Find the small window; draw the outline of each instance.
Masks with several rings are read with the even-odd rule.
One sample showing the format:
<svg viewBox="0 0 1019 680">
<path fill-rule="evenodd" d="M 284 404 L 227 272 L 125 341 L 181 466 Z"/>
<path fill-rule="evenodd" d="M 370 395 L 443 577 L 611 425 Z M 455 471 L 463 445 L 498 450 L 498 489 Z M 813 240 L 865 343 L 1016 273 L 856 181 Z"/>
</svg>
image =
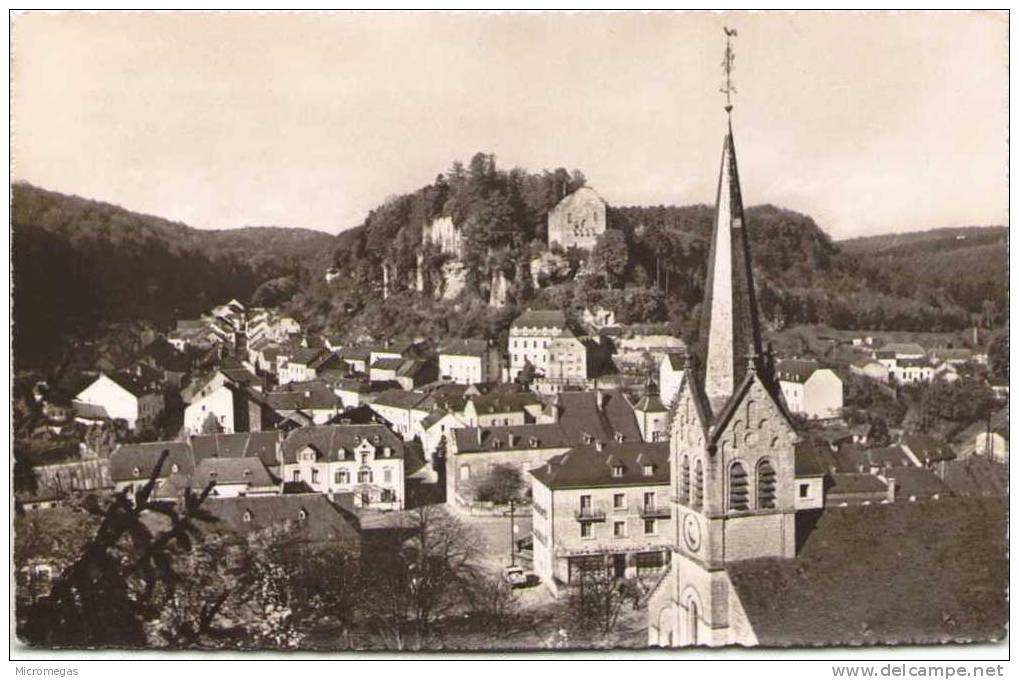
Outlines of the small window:
<svg viewBox="0 0 1019 680">
<path fill-rule="evenodd" d="M 300 509 L 298 513 L 298 517 L 299 521 L 303 521 L 306 520 L 308 515 L 306 511 L 302 508 L 303 509 Z"/>
<path fill-rule="evenodd" d="M 140 475 L 140 470 L 138 467 L 134 467 L 132 471 L 134 477 L 139 477 Z"/>
<path fill-rule="evenodd" d="M 625 494 L 619 493 L 613 495 L 613 509 L 621 509 L 625 508 Z"/>
<path fill-rule="evenodd" d="M 252 519 L 252 514 L 250 510 L 246 510 L 243 515 L 242 518 L 243 522 L 247 523 L 251 521 Z"/>
<path fill-rule="evenodd" d="M 622 538 L 626 537 L 626 521 L 615 521 L 613 527 L 613 531 L 614 537 L 618 538 Z"/>
<path fill-rule="evenodd" d="M 319 472 L 316 468 L 311 471 L 311 483 L 316 484 L 319 482 Z"/>
<path fill-rule="evenodd" d="M 799 485 L 799 498 L 809 498 L 809 483 L 803 483 Z"/>
<path fill-rule="evenodd" d="M 652 464 L 644 464 L 643 467 L 643 476 L 648 477 L 653 476 L 656 467 Z"/>
<path fill-rule="evenodd" d="M 625 470 L 624 466 L 620 465 L 613 465 L 612 470 L 612 477 L 618 478 L 623 476 Z"/>
<path fill-rule="evenodd" d="M 383 481 L 386 483 L 392 483 L 392 468 L 385 468 L 383 474 Z"/>
<path fill-rule="evenodd" d="M 459 469 L 459 477 L 461 481 L 466 481 L 470 480 L 471 473 L 469 465 L 465 464 L 462 464 Z"/>
<path fill-rule="evenodd" d="M 178 464 L 174 463 L 171 467 L 171 471 L 175 473 L 179 472 L 180 469 Z"/>
<path fill-rule="evenodd" d="M 656 519 L 644 519 L 644 531 L 645 535 L 652 535 L 656 533 Z"/>
<path fill-rule="evenodd" d="M 593 538 L 593 526 L 590 522 L 585 522 L 580 524 L 580 532 L 581 538 Z"/>
<path fill-rule="evenodd" d="M 294 470 L 292 473 L 292 481 L 296 483 L 301 481 L 301 474 L 300 470 Z"/>
</svg>

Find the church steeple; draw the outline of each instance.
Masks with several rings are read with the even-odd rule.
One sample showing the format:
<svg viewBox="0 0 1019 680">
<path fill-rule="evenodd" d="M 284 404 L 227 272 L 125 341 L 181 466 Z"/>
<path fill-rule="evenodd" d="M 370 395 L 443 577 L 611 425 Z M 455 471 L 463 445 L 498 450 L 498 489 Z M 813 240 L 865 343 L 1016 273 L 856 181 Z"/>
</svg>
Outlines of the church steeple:
<svg viewBox="0 0 1019 680">
<path fill-rule="evenodd" d="M 726 57 L 723 63 L 726 75 L 726 111 L 730 118 L 724 140 L 716 203 L 716 212 L 710 246 L 701 329 L 701 344 L 705 347 L 704 368 L 704 392 L 715 414 L 727 402 L 751 366 L 758 370 L 763 355 L 753 281 L 749 242 L 744 216 L 731 121 L 731 95 L 734 90 L 731 80 L 733 58 L 728 38 L 735 33 L 727 31 Z"/>
</svg>

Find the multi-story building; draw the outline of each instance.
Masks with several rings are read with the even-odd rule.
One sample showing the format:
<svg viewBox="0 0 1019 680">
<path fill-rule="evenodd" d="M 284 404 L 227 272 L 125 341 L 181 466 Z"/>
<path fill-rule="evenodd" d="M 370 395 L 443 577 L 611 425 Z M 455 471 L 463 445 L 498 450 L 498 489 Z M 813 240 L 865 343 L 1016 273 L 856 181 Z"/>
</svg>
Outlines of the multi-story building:
<svg viewBox="0 0 1019 680">
<path fill-rule="evenodd" d="M 451 340 L 440 348 L 438 353 L 439 377 L 456 383 L 465 385 L 488 382 L 497 379 L 499 371 L 497 354 L 487 341 L 480 339 Z"/>
<path fill-rule="evenodd" d="M 655 579 L 669 563 L 674 520 L 670 500 L 669 447 L 667 443 L 599 443 L 573 448 L 532 470 L 532 529 L 535 573 L 556 593 L 564 586 L 578 583 L 587 571 L 622 578 Z"/>
<path fill-rule="evenodd" d="M 590 250 L 595 246 L 598 237 L 607 229 L 607 204 L 591 187 L 581 187 L 561 200 L 548 214 L 548 244 L 550 248 L 555 244 L 565 250 L 574 247 Z"/>
<path fill-rule="evenodd" d="M 775 372 L 788 408 L 791 412 L 801 414 L 811 419 L 819 419 L 835 417 L 839 415 L 843 406 L 843 382 L 831 369 L 821 368 L 817 362 L 812 360 L 793 359 L 778 362 L 775 368 Z"/>
<path fill-rule="evenodd" d="M 380 393 L 369 403 L 369 407 L 406 441 L 411 440 L 422 433 L 421 422 L 433 411 L 433 403 L 427 394 L 399 389 L 389 389 Z"/>
<path fill-rule="evenodd" d="M 284 439 L 281 447 L 284 482 L 303 484 L 318 492 L 333 495 L 348 495 L 356 506 L 392 510 L 402 509 L 405 500 L 404 473 L 405 446 L 402 440 L 384 425 L 333 425 L 297 428 Z"/>
<path fill-rule="evenodd" d="M 577 338 L 569 327 L 562 311 L 528 310 L 514 320 L 509 331 L 508 351 L 510 360 L 509 380 L 516 380 L 520 372 L 529 364 L 534 367 L 536 375 L 551 387 L 557 387 L 559 392 L 563 386 L 585 384 L 587 379 L 587 350 L 584 344 Z"/>
</svg>

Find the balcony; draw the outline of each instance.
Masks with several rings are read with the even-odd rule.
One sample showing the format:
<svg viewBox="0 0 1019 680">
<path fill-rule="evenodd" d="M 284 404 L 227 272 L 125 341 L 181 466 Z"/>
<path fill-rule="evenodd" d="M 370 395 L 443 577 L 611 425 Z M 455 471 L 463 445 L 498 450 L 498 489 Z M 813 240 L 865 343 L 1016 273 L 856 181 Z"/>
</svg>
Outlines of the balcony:
<svg viewBox="0 0 1019 680">
<path fill-rule="evenodd" d="M 653 504 L 655 505 L 644 505 L 639 508 L 639 513 L 642 518 L 655 518 L 668 519 L 671 515 L 670 507 Z"/>
<path fill-rule="evenodd" d="M 606 520 L 606 514 L 604 510 L 599 508 L 583 507 L 575 510 L 575 517 L 578 522 L 602 522 Z"/>
</svg>

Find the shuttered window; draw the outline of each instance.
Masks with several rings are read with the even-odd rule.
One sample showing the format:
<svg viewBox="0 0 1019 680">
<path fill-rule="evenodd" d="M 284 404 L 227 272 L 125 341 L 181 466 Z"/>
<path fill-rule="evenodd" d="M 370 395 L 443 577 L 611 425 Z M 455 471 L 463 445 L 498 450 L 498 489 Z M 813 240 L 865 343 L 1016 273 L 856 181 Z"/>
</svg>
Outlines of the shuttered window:
<svg viewBox="0 0 1019 680">
<path fill-rule="evenodd" d="M 747 474 L 745 469 L 741 463 L 736 462 L 730 467 L 729 504 L 730 510 L 742 511 L 749 509 L 749 492 Z"/>
<path fill-rule="evenodd" d="M 766 509 L 772 509 L 776 507 L 776 489 L 777 485 L 776 472 L 774 467 L 770 460 L 765 459 L 758 464 L 757 475 L 757 495 L 759 508 Z"/>
</svg>

